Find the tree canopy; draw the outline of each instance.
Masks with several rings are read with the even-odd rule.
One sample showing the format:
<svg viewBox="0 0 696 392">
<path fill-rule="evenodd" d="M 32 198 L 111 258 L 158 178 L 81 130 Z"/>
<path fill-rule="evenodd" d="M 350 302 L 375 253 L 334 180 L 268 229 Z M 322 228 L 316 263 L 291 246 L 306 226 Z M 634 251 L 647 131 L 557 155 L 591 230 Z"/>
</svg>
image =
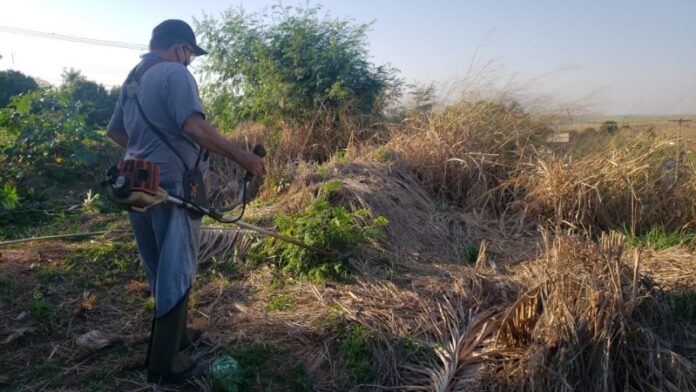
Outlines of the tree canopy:
<svg viewBox="0 0 696 392">
<path fill-rule="evenodd" d="M 77 103 L 79 112 L 87 116 L 86 121 L 90 126 L 99 127 L 106 127 L 114 108 L 118 95 L 119 89 L 113 89 L 109 91 L 102 85 L 86 79 L 79 70 L 70 69 L 65 71 L 62 76 L 63 80 L 61 88 L 71 99 Z"/>
<path fill-rule="evenodd" d="M 287 7 L 275 6 L 270 12 L 249 14 L 240 9 L 229 9 L 220 22 L 207 15 L 197 26 L 202 38 L 202 45 L 210 52 L 201 69 L 208 82 L 203 92 L 218 125 L 232 127 L 243 121 L 252 120 L 271 125 L 277 124 L 281 119 L 302 122 L 311 121 L 320 111 L 337 115 L 364 116 L 380 113 L 399 92 L 400 81 L 396 77 L 396 70 L 384 65 L 376 66 L 369 61 L 366 36 L 370 24 L 355 24 L 349 20 L 334 19 L 320 15 L 320 7 Z"/>
<path fill-rule="evenodd" d="M 4 71 L 0 71 L 0 108 L 7 106 L 11 97 L 36 90 L 39 88 L 38 83 L 31 77 L 25 75 L 19 71 L 11 70 Z"/>
</svg>

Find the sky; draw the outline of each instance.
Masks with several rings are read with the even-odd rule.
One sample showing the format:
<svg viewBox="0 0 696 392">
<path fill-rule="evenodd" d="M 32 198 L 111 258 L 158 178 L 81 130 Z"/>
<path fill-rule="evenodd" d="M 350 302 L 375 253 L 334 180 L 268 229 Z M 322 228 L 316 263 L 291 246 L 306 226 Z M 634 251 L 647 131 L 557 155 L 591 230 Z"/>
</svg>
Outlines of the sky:
<svg viewBox="0 0 696 392">
<path fill-rule="evenodd" d="M 353 20 L 356 24 L 373 23 L 367 37 L 372 62 L 377 65 L 388 64 L 396 68 L 406 83 L 435 84 L 448 99 L 457 98 L 462 93 L 505 94 L 552 108 L 599 114 L 650 114 L 667 115 L 696 114 L 696 0 L 629 1 L 625 0 L 487 0 L 331 0 L 307 1 L 282 1 L 283 5 L 320 5 L 333 18 Z M 89 79 L 110 86 L 119 85 L 146 50 L 108 47 L 10 33 L 7 29 L 23 29 L 53 34 L 127 43 L 146 46 L 153 27 L 163 20 L 173 18 L 182 19 L 190 23 L 206 14 L 221 20 L 224 10 L 241 7 L 251 13 L 279 3 L 265 0 L 240 1 L 197 0 L 193 1 L 107 0 L 4 0 L 0 18 L 0 70 L 13 69 L 55 84 L 60 83 L 64 69 L 75 68 Z"/>
</svg>

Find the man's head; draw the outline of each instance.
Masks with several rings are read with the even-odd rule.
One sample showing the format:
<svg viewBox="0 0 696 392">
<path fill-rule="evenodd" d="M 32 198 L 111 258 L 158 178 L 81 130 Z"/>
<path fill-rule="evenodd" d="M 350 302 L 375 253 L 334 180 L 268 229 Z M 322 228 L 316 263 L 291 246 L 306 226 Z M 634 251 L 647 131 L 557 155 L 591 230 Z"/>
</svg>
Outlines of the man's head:
<svg viewBox="0 0 696 392">
<path fill-rule="evenodd" d="M 170 19 L 162 22 L 153 29 L 149 46 L 151 51 L 169 51 L 169 53 L 176 61 L 181 62 L 185 65 L 189 64 L 193 56 L 199 56 L 207 54 L 205 50 L 197 46 L 196 37 L 191 27 L 185 22 L 181 20 Z"/>
</svg>

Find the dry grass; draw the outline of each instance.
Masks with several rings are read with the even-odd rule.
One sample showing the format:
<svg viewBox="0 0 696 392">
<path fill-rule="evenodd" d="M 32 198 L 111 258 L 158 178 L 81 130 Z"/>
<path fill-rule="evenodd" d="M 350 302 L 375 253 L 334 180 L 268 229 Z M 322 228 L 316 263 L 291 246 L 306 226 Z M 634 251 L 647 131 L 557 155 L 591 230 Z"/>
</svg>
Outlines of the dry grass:
<svg viewBox="0 0 696 392">
<path fill-rule="evenodd" d="M 639 253 L 623 254 L 623 237 L 614 234 L 603 237 L 599 244 L 567 236 L 545 237 L 544 256 L 515 274 L 515 279 L 522 279 L 524 286 L 530 288 L 508 309 L 498 336 L 498 344 L 509 349 L 511 355 L 501 360 L 491 377 L 505 387 L 517 390 L 564 390 L 611 391 L 619 389 L 679 391 L 696 390 L 696 382 L 693 376 L 696 365 L 684 355 L 694 348 L 681 348 L 680 343 L 693 341 L 694 331 L 680 325 L 657 287 L 642 274 Z"/>
<path fill-rule="evenodd" d="M 608 146 L 578 160 L 570 160 L 566 157 L 559 159 L 551 157 L 538 157 L 519 175 L 508 180 L 507 187 L 514 189 L 521 197 L 508 205 L 511 212 L 525 215 L 536 221 L 566 222 L 570 225 L 589 230 L 608 230 L 618 227 L 626 227 L 635 232 L 646 231 L 657 224 L 675 231 L 696 221 L 696 204 L 693 197 L 696 187 L 694 167 L 684 161 L 679 168 L 663 169 L 662 164 L 667 158 L 671 140 L 656 139 L 646 134 L 637 137 L 628 144 L 619 146 Z"/>
</svg>

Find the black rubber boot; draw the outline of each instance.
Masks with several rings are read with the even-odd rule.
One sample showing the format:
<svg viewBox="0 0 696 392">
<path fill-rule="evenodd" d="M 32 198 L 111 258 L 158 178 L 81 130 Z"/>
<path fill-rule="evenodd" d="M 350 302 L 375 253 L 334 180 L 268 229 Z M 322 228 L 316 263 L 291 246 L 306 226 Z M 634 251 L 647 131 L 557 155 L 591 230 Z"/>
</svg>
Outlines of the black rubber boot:
<svg viewBox="0 0 696 392">
<path fill-rule="evenodd" d="M 160 384 L 182 384 L 188 379 L 202 375 L 204 368 L 203 364 L 183 354 L 179 350 L 183 335 L 185 334 L 186 310 L 188 303 L 188 292 L 177 305 L 166 315 L 155 319 L 151 337 L 147 360 L 148 376 L 148 381 Z"/>
<path fill-rule="evenodd" d="M 180 343 L 180 352 L 191 346 L 202 336 L 202 332 L 196 329 L 186 327 Z M 184 321 L 184 326 L 188 325 L 188 312 L 185 308 Z"/>
<path fill-rule="evenodd" d="M 180 345 L 180 352 L 191 346 L 197 341 L 199 340 L 202 335 L 202 332 L 196 329 L 186 327 L 184 335 L 183 333 L 182 339 Z"/>
</svg>

